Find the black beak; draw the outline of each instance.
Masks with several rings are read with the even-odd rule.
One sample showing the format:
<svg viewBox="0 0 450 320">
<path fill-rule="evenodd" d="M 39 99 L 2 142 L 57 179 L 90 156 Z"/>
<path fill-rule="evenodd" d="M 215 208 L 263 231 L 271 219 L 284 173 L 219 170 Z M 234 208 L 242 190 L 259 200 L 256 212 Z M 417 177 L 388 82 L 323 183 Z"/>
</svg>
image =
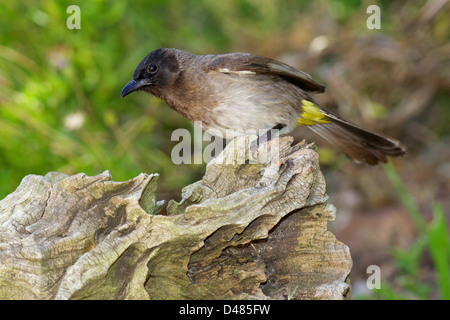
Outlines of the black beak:
<svg viewBox="0 0 450 320">
<path fill-rule="evenodd" d="M 142 87 L 149 84 L 145 79 L 137 80 L 137 81 L 133 79 L 129 82 L 127 84 L 123 89 L 121 93 L 121 96 L 122 98 L 133 92 L 138 90 Z"/>
</svg>

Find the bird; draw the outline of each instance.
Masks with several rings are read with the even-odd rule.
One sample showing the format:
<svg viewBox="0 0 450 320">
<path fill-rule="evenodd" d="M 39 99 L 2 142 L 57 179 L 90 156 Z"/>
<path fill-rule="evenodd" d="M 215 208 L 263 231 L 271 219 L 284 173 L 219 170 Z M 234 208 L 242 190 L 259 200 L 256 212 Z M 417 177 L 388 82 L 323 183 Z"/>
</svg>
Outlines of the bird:
<svg viewBox="0 0 450 320">
<path fill-rule="evenodd" d="M 344 119 L 335 112 L 321 106 L 315 95 L 325 92 L 325 86 L 317 82 L 308 74 L 278 60 L 249 53 L 234 52 L 230 53 L 197 55 L 173 48 L 159 48 L 149 53 L 136 67 L 131 81 L 126 84 L 121 93 L 122 98 L 136 91 L 144 91 L 164 100 L 167 105 L 192 122 L 200 122 L 203 129 L 219 137 L 233 138 L 244 134 L 249 130 L 269 130 L 275 128 L 280 129 L 279 135 L 289 134 L 298 126 L 305 126 L 325 139 L 358 164 L 374 165 L 387 162 L 388 157 L 397 157 L 405 155 L 405 149 L 399 141 L 364 129 Z"/>
</svg>

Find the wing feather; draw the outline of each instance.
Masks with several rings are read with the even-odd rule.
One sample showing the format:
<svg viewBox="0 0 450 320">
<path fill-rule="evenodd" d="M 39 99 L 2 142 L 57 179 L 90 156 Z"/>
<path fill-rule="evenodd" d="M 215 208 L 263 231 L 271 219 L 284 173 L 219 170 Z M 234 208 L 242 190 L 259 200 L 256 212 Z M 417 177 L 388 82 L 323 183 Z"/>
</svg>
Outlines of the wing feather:
<svg viewBox="0 0 450 320">
<path fill-rule="evenodd" d="M 209 64 L 208 69 L 211 71 L 226 73 L 243 75 L 262 74 L 277 76 L 282 78 L 296 85 L 307 92 L 318 93 L 323 93 L 325 90 L 325 86 L 314 81 L 311 76 L 304 72 L 296 69 L 286 64 L 276 60 L 264 57 L 246 53 L 229 53 L 219 55 Z"/>
</svg>

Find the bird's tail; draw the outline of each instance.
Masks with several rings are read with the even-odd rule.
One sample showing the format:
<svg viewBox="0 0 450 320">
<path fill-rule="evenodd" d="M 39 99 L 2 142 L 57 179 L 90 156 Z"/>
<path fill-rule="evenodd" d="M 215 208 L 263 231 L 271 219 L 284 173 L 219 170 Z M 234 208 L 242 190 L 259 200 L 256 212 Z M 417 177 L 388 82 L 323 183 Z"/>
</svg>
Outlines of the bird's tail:
<svg viewBox="0 0 450 320">
<path fill-rule="evenodd" d="M 337 147 L 350 158 L 357 163 L 363 163 L 373 165 L 380 163 L 386 163 L 388 156 L 396 157 L 405 155 L 405 150 L 398 141 L 365 130 L 343 119 L 337 115 L 309 101 L 303 100 L 303 110 L 298 122 L 299 125 L 306 125 L 313 131 L 324 138 Z"/>
</svg>

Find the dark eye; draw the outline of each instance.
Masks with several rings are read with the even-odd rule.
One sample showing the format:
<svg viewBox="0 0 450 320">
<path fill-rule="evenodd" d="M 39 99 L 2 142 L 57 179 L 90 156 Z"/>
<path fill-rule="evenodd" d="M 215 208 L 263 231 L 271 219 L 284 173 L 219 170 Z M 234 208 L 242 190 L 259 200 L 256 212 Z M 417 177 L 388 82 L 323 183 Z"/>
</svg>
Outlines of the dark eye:
<svg viewBox="0 0 450 320">
<path fill-rule="evenodd" d="M 157 65 L 154 64 L 150 64 L 147 68 L 148 72 L 150 73 L 154 73 L 156 72 L 158 68 Z"/>
</svg>

